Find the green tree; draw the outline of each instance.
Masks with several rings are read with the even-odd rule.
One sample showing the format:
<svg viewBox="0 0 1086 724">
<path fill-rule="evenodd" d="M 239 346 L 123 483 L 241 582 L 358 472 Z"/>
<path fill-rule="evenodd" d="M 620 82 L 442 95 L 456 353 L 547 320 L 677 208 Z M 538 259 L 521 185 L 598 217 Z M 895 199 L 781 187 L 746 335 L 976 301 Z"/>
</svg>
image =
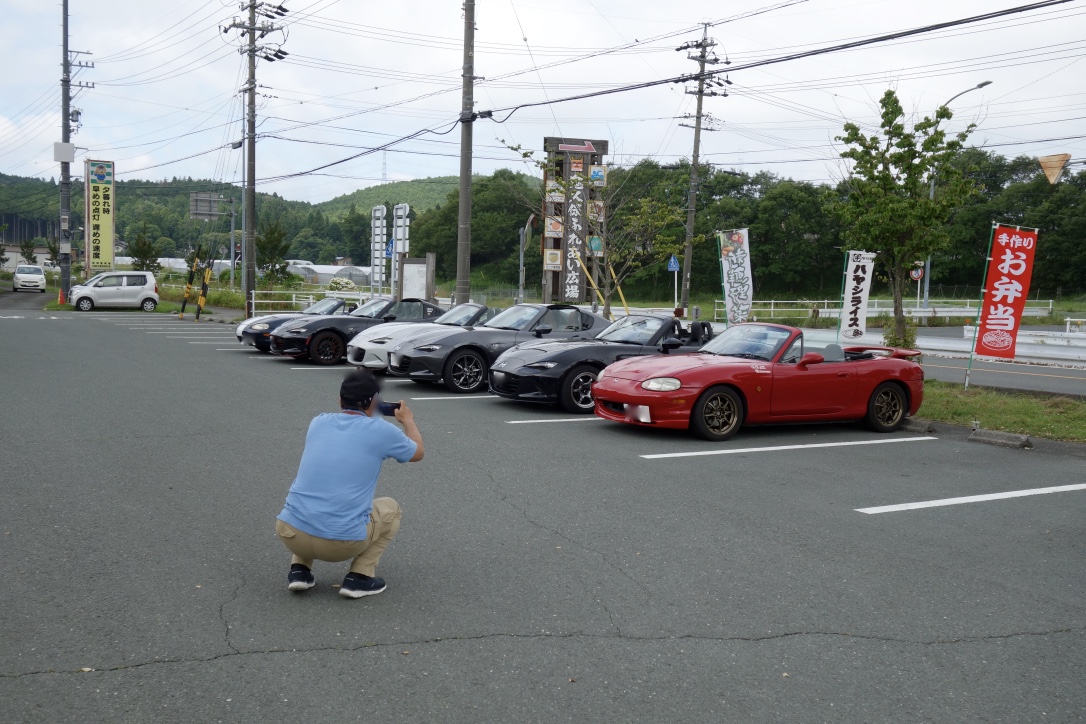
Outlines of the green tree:
<svg viewBox="0 0 1086 724">
<path fill-rule="evenodd" d="M 856 123 L 845 123 L 843 136 L 836 137 L 850 147 L 840 155 L 853 162 L 850 176 L 840 185 L 841 194 L 831 199 L 831 206 L 841 219 L 846 245 L 851 249 L 865 248 L 879 253 L 878 262 L 885 272 L 893 298 L 895 326 L 893 334 L 886 337 L 889 344 L 905 345 L 907 330 L 902 301 L 910 280 L 908 275 L 915 263 L 949 244 L 945 221 L 975 193 L 975 186 L 953 162 L 974 126 L 949 139 L 938 124 L 953 117 L 946 106 L 939 107 L 933 117 L 925 117 L 907 129 L 905 114 L 895 92 L 888 89 L 881 99 L 881 132 L 866 136 Z M 929 200 L 929 185 L 937 177 L 935 199 Z"/>
<path fill-rule="evenodd" d="M 48 260 L 54 265 L 59 264 L 60 248 L 59 241 L 55 238 L 51 238 L 46 241 L 47 255 Z"/>
<path fill-rule="evenodd" d="M 603 316 L 610 316 L 613 295 L 623 282 L 649 265 L 662 263 L 672 254 L 682 254 L 685 235 L 681 233 L 685 214 L 677 207 L 648 198 L 622 199 L 620 194 L 605 200 L 609 212 L 613 211 L 610 221 L 596 230 L 601 239 L 604 268 L 599 280 L 599 288 L 604 300 Z M 704 241 L 704 237 L 698 234 L 694 239 L 695 244 Z"/>
<path fill-rule="evenodd" d="M 135 239 L 129 243 L 128 248 L 129 255 L 132 259 L 132 266 L 134 270 L 158 272 L 161 267 L 157 260 L 158 255 L 156 246 L 149 236 L 146 223 L 136 234 Z"/>
<path fill-rule="evenodd" d="M 20 253 L 25 263 L 32 264 L 37 264 L 37 257 L 35 251 L 37 247 L 45 245 L 45 239 L 40 237 L 35 238 L 23 241 L 20 245 Z"/>
<path fill-rule="evenodd" d="M 284 280 L 288 277 L 287 266 L 285 259 L 291 248 L 290 242 L 286 238 L 286 232 L 277 219 L 275 222 L 262 224 L 255 240 L 256 252 L 256 265 L 263 273 L 264 280 L 269 287 L 276 283 Z"/>
<path fill-rule="evenodd" d="M 3 235 L 9 226 L 6 224 L 0 224 L 0 267 L 3 267 L 8 262 L 8 258 L 6 255 L 6 246 L 3 242 Z"/>
<path fill-rule="evenodd" d="M 358 212 L 356 206 L 352 203 L 347 213 L 339 222 L 346 255 L 350 257 L 353 265 L 362 267 L 370 265 L 371 218 Z"/>
</svg>

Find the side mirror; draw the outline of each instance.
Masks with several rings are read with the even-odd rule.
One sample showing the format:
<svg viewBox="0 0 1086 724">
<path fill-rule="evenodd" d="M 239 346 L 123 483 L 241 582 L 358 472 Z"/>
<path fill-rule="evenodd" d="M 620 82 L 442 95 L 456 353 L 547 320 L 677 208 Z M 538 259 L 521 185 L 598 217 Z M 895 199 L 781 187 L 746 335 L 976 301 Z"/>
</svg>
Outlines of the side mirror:
<svg viewBox="0 0 1086 724">
<path fill-rule="evenodd" d="M 345 313 L 348 314 L 352 313 L 354 311 L 359 307 L 355 304 L 351 304 L 346 307 Z"/>
<path fill-rule="evenodd" d="M 661 353 L 668 354 L 673 350 L 680 348 L 682 345 L 682 340 L 672 337 L 670 337 L 663 340 L 661 344 Z"/>
<path fill-rule="evenodd" d="M 396 315 L 389 314 L 382 317 L 382 318 L 384 322 L 391 322 L 395 320 L 397 318 Z"/>
<path fill-rule="evenodd" d="M 533 333 L 536 338 L 540 338 L 544 335 L 549 334 L 553 331 L 551 327 L 547 325 L 538 325 L 533 331 Z"/>
<path fill-rule="evenodd" d="M 823 363 L 825 361 L 823 355 L 811 352 L 813 353 L 807 353 L 803 355 L 797 365 L 797 369 L 804 370 L 810 365 Z"/>
</svg>

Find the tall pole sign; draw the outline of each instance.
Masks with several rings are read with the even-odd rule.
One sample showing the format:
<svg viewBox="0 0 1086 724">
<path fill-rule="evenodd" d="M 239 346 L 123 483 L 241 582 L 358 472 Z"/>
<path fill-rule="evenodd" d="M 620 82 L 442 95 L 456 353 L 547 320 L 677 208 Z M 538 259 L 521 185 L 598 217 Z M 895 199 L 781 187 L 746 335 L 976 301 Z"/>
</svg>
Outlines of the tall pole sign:
<svg viewBox="0 0 1086 724">
<path fill-rule="evenodd" d="M 397 204 L 393 209 L 393 235 L 392 244 L 393 248 L 392 259 L 392 285 L 394 290 L 398 288 L 401 274 L 400 263 L 401 255 L 406 255 L 410 250 L 409 238 L 410 218 L 410 206 L 406 204 Z"/>
<path fill-rule="evenodd" d="M 371 266 L 370 281 L 371 287 L 379 289 L 385 286 L 385 248 L 387 239 L 386 218 L 387 211 L 384 205 L 373 206 L 371 212 Z"/>
<path fill-rule="evenodd" d="M 583 302 L 586 294 L 588 245 L 591 234 L 590 219 L 596 219 L 595 224 L 602 224 L 602 190 L 606 182 L 606 168 L 601 163 L 608 150 L 608 141 L 571 138 L 546 137 L 543 145 L 548 157 L 544 174 L 544 233 L 542 238 L 544 262 L 544 301 Z M 606 254 L 606 240 L 601 233 L 600 255 Z"/>
<path fill-rule="evenodd" d="M 114 164 L 110 161 L 97 161 L 88 159 L 85 163 L 85 233 L 87 256 L 87 268 L 92 271 L 112 270 L 114 265 L 114 249 L 116 190 L 114 180 Z"/>
</svg>

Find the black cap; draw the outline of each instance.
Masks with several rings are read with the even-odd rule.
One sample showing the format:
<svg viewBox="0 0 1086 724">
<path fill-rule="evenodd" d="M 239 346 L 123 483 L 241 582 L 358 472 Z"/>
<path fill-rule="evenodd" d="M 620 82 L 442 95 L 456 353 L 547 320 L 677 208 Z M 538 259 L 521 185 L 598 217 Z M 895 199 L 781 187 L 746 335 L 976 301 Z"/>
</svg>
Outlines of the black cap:
<svg viewBox="0 0 1086 724">
<path fill-rule="evenodd" d="M 343 406 L 360 410 L 367 409 L 375 396 L 381 391 L 375 376 L 370 371 L 363 369 L 356 369 L 346 375 L 341 385 L 340 394 Z"/>
</svg>

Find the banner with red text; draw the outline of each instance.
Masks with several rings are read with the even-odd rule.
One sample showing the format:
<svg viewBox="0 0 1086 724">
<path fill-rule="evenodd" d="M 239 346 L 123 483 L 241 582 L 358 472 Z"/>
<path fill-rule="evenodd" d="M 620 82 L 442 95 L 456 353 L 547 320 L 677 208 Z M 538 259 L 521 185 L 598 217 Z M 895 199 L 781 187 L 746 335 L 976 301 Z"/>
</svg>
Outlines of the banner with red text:
<svg viewBox="0 0 1086 724">
<path fill-rule="evenodd" d="M 974 354 L 1013 359 L 1017 335 L 1029 290 L 1037 240 L 1037 230 L 1011 226 L 996 225 L 994 229 L 989 262 L 974 349 Z"/>
</svg>

